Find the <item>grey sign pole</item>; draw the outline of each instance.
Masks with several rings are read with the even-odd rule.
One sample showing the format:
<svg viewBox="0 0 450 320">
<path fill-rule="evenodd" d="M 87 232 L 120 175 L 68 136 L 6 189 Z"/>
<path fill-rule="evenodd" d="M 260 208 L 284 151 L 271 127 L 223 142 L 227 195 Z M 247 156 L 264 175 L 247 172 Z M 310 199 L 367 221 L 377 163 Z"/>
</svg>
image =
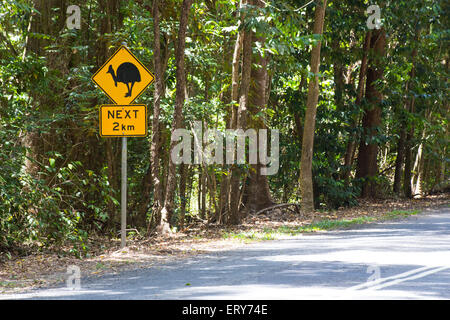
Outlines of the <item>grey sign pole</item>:
<svg viewBox="0 0 450 320">
<path fill-rule="evenodd" d="M 122 141 L 121 164 L 121 248 L 124 248 L 126 245 L 126 229 L 127 195 L 127 137 L 122 137 Z M 122 45 L 126 47 L 127 43 L 122 41 Z"/>
<path fill-rule="evenodd" d="M 126 225 L 127 191 L 127 137 L 122 137 L 122 141 L 121 164 L 121 248 L 124 248 L 126 245 Z"/>
</svg>

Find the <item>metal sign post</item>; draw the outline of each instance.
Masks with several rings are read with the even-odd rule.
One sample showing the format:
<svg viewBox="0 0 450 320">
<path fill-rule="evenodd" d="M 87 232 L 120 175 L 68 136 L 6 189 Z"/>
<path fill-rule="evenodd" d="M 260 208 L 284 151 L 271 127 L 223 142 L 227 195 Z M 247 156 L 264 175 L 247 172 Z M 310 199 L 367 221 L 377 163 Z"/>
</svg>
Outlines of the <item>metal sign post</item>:
<svg viewBox="0 0 450 320">
<path fill-rule="evenodd" d="M 124 248 L 126 245 L 126 225 L 127 189 L 127 137 L 122 137 L 122 141 L 121 164 L 121 248 Z"/>
</svg>

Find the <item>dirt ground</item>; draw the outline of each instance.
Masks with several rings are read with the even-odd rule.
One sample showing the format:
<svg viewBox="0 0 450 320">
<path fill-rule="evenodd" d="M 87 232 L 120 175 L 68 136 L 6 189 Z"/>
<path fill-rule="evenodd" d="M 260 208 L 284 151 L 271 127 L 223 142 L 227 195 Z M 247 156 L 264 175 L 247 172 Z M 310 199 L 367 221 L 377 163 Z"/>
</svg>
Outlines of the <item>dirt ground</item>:
<svg viewBox="0 0 450 320">
<path fill-rule="evenodd" d="M 80 268 L 82 277 L 89 276 L 98 276 L 108 273 L 117 273 L 126 269 L 147 268 L 160 263 L 182 259 L 201 253 L 233 249 L 245 245 L 247 241 L 237 238 L 223 236 L 227 233 L 237 233 L 251 231 L 256 232 L 271 229 L 276 229 L 281 226 L 296 227 L 323 220 L 353 219 L 359 217 L 380 217 L 384 214 L 396 210 L 421 210 L 450 204 L 450 194 L 442 194 L 419 199 L 405 200 L 382 200 L 366 202 L 360 202 L 360 206 L 324 212 L 318 211 L 308 214 L 300 214 L 288 208 L 277 209 L 258 215 L 249 215 L 240 226 L 220 226 L 197 220 L 188 224 L 184 231 L 163 237 L 158 235 L 148 238 L 137 235 L 127 238 L 127 248 L 120 249 L 120 239 L 110 239 L 99 237 L 90 238 L 90 256 L 82 259 L 75 258 L 74 256 L 61 254 L 61 250 L 48 250 L 44 252 L 34 253 L 24 256 L 6 257 L 0 255 L 0 293 L 15 293 L 28 291 L 34 288 L 50 286 L 64 281 L 67 277 L 66 271 L 68 266 L 75 265 Z"/>
</svg>

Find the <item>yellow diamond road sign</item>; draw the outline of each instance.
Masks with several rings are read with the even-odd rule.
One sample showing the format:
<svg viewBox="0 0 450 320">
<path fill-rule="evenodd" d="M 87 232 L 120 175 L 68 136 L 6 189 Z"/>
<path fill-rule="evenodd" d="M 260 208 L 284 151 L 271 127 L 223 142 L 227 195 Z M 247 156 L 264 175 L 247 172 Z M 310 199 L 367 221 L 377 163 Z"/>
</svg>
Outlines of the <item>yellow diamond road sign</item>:
<svg viewBox="0 0 450 320">
<path fill-rule="evenodd" d="M 147 110 L 146 105 L 132 104 L 134 105 L 102 105 L 99 111 L 100 133 L 100 137 L 143 137 L 147 135 Z"/>
<path fill-rule="evenodd" d="M 113 102 L 119 105 L 129 105 L 138 97 L 142 94 L 147 87 L 154 81 L 154 76 L 125 46 L 121 46 L 97 72 L 92 77 L 92 81 L 98 85 Z"/>
</svg>

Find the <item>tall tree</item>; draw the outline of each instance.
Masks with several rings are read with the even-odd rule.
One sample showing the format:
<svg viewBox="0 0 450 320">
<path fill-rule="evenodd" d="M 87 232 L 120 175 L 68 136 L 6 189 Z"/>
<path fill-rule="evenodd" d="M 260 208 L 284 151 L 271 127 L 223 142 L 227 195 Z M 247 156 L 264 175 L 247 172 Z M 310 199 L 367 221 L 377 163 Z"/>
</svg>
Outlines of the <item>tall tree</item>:
<svg viewBox="0 0 450 320">
<path fill-rule="evenodd" d="M 59 3 L 53 0 L 32 0 L 34 10 L 31 14 L 30 20 L 29 31 L 25 45 L 25 53 L 31 53 L 37 56 L 49 57 L 49 53 L 45 48 L 50 44 L 49 35 L 56 35 L 59 30 L 58 25 L 60 25 L 59 20 L 64 19 L 59 14 L 56 22 L 52 14 L 53 10 L 65 11 L 63 9 L 64 3 Z M 29 130 L 25 135 L 22 143 L 27 150 L 27 158 L 25 164 L 25 168 L 27 173 L 34 177 L 38 177 L 40 159 L 44 149 L 42 136 L 39 129 L 34 128 Z M 33 103 L 36 110 L 40 107 L 45 108 L 53 104 L 48 97 L 39 92 L 32 90 Z M 56 61 L 51 62 L 56 64 Z"/>
<path fill-rule="evenodd" d="M 302 202 L 302 210 L 309 212 L 314 210 L 314 200 L 312 174 L 312 162 L 314 142 L 314 138 L 316 115 L 316 111 L 319 93 L 319 78 L 318 76 L 320 63 L 321 41 L 319 40 L 312 49 L 310 66 L 313 77 L 309 82 L 307 101 L 302 144 L 302 148 L 300 170 L 300 186 Z M 314 22 L 313 33 L 321 36 L 323 33 L 323 29 L 327 0 L 323 0 L 316 4 Z"/>
<path fill-rule="evenodd" d="M 243 39 L 243 30 L 239 30 L 234 44 L 231 71 L 231 88 L 230 93 L 231 97 L 231 116 L 227 124 L 227 129 L 236 129 L 237 125 L 237 120 L 238 106 L 237 102 L 239 97 L 239 80 Z M 232 168 L 228 168 L 227 173 L 222 175 L 222 180 L 220 189 L 219 206 L 218 211 L 214 218 L 217 222 L 222 223 L 226 220 L 222 218 L 230 209 L 230 185 Z M 246 3 L 246 0 L 241 0 L 238 7 L 240 11 Z M 241 26 L 243 22 L 244 16 L 241 12 L 239 24 Z"/>
<path fill-rule="evenodd" d="M 159 10 L 160 0 L 154 0 L 153 5 L 153 23 L 154 45 L 154 50 L 153 54 L 154 60 L 155 82 L 155 90 L 153 108 L 152 131 L 152 135 L 150 148 L 151 170 L 151 176 L 153 183 L 154 190 L 153 195 L 152 220 L 158 225 L 160 221 L 160 213 L 162 206 L 162 187 L 160 173 L 160 151 L 160 123 L 161 99 L 164 94 L 164 77 L 162 65 L 163 64 L 161 52 L 160 36 L 160 14 Z"/>
<path fill-rule="evenodd" d="M 264 120 L 262 116 L 266 107 L 268 95 L 267 84 L 269 80 L 267 67 L 268 63 L 267 55 L 262 55 L 259 50 L 252 55 L 252 62 L 251 77 L 249 95 L 249 127 L 257 130 L 266 128 Z M 248 176 L 248 186 L 245 193 L 244 205 L 250 211 L 258 211 L 271 205 L 274 203 L 270 192 L 267 176 L 261 174 L 261 164 L 255 164 L 251 166 Z M 252 39 L 253 47 L 256 47 L 256 43 L 259 42 L 259 47 L 264 48 L 265 38 L 264 36 L 253 34 Z M 264 8 L 265 4 L 260 0 L 255 0 L 254 5 L 260 8 Z"/>
<path fill-rule="evenodd" d="M 235 44 L 233 54 L 232 66 L 231 81 L 232 82 L 231 99 L 233 104 L 232 107 L 232 112 L 230 128 L 235 130 L 237 123 L 237 113 L 238 109 L 236 103 L 238 102 L 239 88 L 239 69 L 240 65 L 243 40 L 243 32 L 241 29 L 237 34 L 237 38 Z M 239 9 L 242 9 L 247 2 L 246 0 L 241 0 L 240 2 Z M 241 26 L 242 24 L 244 16 L 245 15 L 241 14 L 240 19 Z"/>
<path fill-rule="evenodd" d="M 367 70 L 367 65 L 368 53 L 370 48 L 371 34 L 370 29 L 366 34 L 364 43 L 363 48 L 363 54 L 360 67 L 359 74 L 357 89 L 357 94 L 355 102 L 355 105 L 361 106 L 362 101 L 364 94 L 366 78 Z M 344 158 L 344 171 L 343 178 L 347 183 L 350 176 L 355 150 L 357 139 L 356 134 L 352 133 L 347 143 L 346 150 Z M 351 125 L 353 132 L 356 128 L 358 123 L 358 117 L 353 117 Z"/>
<path fill-rule="evenodd" d="M 406 135 L 405 148 L 405 162 L 403 182 L 403 188 L 404 196 L 408 198 L 413 198 L 412 181 L 412 153 L 414 133 L 414 123 L 409 123 L 409 129 Z M 416 70 L 415 62 L 417 55 L 417 47 L 415 47 L 412 52 L 411 56 L 412 60 L 412 68 L 410 72 L 410 79 L 414 81 Z M 415 114 L 415 96 L 413 95 L 409 97 L 407 104 L 407 111 L 411 114 Z M 420 30 L 418 29 L 414 38 L 415 46 L 419 42 L 419 38 Z"/>
<path fill-rule="evenodd" d="M 399 194 L 401 186 L 402 174 L 403 172 L 406 179 L 411 181 L 411 151 L 409 142 L 412 137 L 411 131 L 407 132 L 408 123 L 406 115 L 414 109 L 414 98 L 409 96 L 409 92 L 412 86 L 415 74 L 415 61 L 417 54 L 417 48 L 415 47 L 412 51 L 411 56 L 413 65 L 409 75 L 409 79 L 406 81 L 405 88 L 406 97 L 400 123 L 400 133 L 397 145 L 397 152 L 394 177 L 393 188 L 394 193 Z M 405 185 L 404 190 L 405 196 L 410 197 L 411 195 L 411 188 Z M 415 35 L 414 44 L 412 45 L 416 46 L 418 42 L 418 37 Z M 405 171 L 402 171 L 404 163 L 405 161 Z"/>
<path fill-rule="evenodd" d="M 236 129 L 245 129 L 247 125 L 247 111 L 249 103 L 249 95 L 251 74 L 252 54 L 252 32 L 246 28 L 243 33 L 242 54 L 242 64 L 241 81 L 239 91 L 239 105 L 236 117 Z M 229 210 L 227 222 L 230 224 L 237 224 L 242 220 L 239 212 L 240 208 L 240 184 L 242 173 L 240 169 L 237 165 L 233 165 L 230 181 L 229 206 Z M 252 5 L 254 1 L 248 0 L 246 5 Z"/>
<path fill-rule="evenodd" d="M 183 115 L 182 114 L 186 93 L 185 59 L 185 55 L 186 33 L 190 8 L 192 4 L 192 0 L 183 0 L 181 10 L 176 52 L 176 92 L 174 116 L 172 128 L 172 133 L 181 127 Z M 170 232 L 170 219 L 173 213 L 174 198 L 176 186 L 176 165 L 170 158 L 173 149 L 177 143 L 176 141 L 171 141 L 169 151 L 169 157 L 167 183 L 166 184 L 164 205 L 161 211 L 161 221 L 159 227 L 159 231 L 162 233 L 166 233 Z"/>
<path fill-rule="evenodd" d="M 369 197 L 375 195 L 376 191 L 376 185 L 374 179 L 378 173 L 378 165 L 377 161 L 378 147 L 378 143 L 375 137 L 381 124 L 381 103 L 383 96 L 378 87 L 378 81 L 382 79 L 383 73 L 383 64 L 382 60 L 385 54 L 386 38 L 384 29 L 372 30 L 371 41 L 372 58 L 369 62 L 369 66 L 367 71 L 366 88 L 366 92 L 365 96 L 368 103 L 364 110 L 364 114 L 362 122 L 363 132 L 360 142 L 357 163 L 357 169 L 356 178 L 363 178 L 361 193 L 361 197 Z"/>
</svg>

